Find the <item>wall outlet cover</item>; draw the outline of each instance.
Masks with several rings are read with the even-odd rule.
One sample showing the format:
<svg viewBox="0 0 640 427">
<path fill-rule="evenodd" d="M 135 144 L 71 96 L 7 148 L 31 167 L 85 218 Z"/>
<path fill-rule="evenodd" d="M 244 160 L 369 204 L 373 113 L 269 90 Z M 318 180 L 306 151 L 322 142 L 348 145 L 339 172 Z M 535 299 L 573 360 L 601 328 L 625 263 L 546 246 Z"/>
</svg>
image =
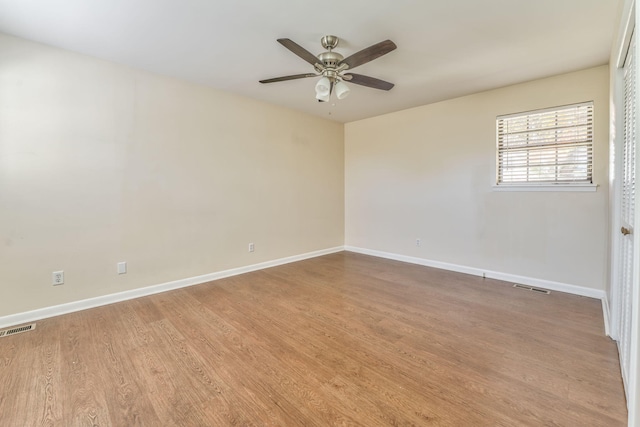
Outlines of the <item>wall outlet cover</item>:
<svg viewBox="0 0 640 427">
<path fill-rule="evenodd" d="M 54 286 L 61 285 L 64 283 L 64 271 L 56 271 L 52 273 L 52 283 Z"/>
<path fill-rule="evenodd" d="M 127 263 L 125 262 L 118 262 L 117 265 L 117 273 L 120 274 L 126 274 L 127 272 Z"/>
</svg>

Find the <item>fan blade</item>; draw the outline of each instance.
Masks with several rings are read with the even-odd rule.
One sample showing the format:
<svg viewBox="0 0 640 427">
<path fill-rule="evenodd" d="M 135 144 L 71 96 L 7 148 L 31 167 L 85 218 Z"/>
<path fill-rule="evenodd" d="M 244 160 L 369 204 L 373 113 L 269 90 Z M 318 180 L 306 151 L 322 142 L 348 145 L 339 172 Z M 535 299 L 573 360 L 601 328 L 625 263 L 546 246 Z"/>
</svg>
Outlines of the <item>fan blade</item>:
<svg viewBox="0 0 640 427">
<path fill-rule="evenodd" d="M 396 49 L 398 47 L 390 40 L 386 40 L 376 44 L 362 50 L 342 60 L 338 65 L 345 64 L 351 69 L 371 61 Z"/>
<path fill-rule="evenodd" d="M 308 73 L 306 74 L 301 74 L 286 76 L 268 79 L 258 81 L 261 83 L 269 83 L 285 81 L 311 77 L 317 77 L 317 74 Z"/>
<path fill-rule="evenodd" d="M 318 64 L 322 65 L 319 59 L 314 55 L 296 43 L 291 40 L 287 38 L 282 38 L 277 40 L 278 42 L 295 54 L 301 58 L 315 67 L 317 63 Z"/>
<path fill-rule="evenodd" d="M 342 76 L 345 77 L 350 77 L 349 79 L 345 78 L 346 81 L 356 84 L 373 88 L 387 91 L 393 88 L 394 84 L 386 81 L 368 76 L 357 74 L 351 73 L 347 73 Z"/>
</svg>

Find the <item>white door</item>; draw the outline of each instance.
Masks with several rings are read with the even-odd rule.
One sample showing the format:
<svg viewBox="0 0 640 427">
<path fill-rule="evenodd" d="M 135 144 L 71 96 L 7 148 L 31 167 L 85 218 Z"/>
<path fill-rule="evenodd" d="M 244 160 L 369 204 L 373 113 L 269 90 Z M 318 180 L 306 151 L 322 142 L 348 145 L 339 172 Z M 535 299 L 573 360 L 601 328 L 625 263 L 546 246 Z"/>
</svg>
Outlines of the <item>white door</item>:
<svg viewBox="0 0 640 427">
<path fill-rule="evenodd" d="M 623 69 L 624 75 L 624 128 L 621 169 L 620 231 L 618 259 L 619 263 L 616 284 L 616 301 L 614 325 L 615 325 L 623 379 L 627 393 L 630 381 L 632 316 L 632 290 L 634 270 L 634 260 L 633 227 L 635 216 L 635 177 L 636 155 L 635 151 L 636 127 L 636 91 L 635 50 L 635 37 L 633 35 Z"/>
</svg>

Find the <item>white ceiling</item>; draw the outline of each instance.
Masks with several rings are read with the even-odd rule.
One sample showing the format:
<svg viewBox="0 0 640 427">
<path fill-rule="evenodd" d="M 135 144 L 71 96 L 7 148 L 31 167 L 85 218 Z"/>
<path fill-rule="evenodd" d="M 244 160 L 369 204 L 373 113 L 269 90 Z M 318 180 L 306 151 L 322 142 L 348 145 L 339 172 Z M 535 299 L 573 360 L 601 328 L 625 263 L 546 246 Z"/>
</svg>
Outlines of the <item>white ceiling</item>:
<svg viewBox="0 0 640 427">
<path fill-rule="evenodd" d="M 9 34 L 143 69 L 207 85 L 342 122 L 347 122 L 503 86 L 607 63 L 620 0 L 325 0 L 321 2 L 303 0 L 0 0 L 0 31 Z M 394 40 L 398 49 L 353 71 L 386 80 L 397 84 L 389 93 L 352 84 L 349 98 L 324 104 L 315 101 L 314 78 L 262 85 L 257 80 L 285 75 L 312 72 L 312 67 L 276 42 L 276 38 L 290 38 L 316 55 L 323 51 L 319 39 L 328 33 L 342 38 L 337 50 L 345 56 L 385 39 Z"/>
</svg>

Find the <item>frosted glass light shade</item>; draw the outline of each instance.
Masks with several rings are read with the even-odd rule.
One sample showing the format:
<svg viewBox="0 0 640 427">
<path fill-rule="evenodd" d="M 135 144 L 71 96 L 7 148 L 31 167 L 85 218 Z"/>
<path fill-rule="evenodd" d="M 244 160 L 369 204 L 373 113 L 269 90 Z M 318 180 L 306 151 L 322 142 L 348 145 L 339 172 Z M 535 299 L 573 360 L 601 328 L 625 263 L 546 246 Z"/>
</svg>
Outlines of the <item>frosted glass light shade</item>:
<svg viewBox="0 0 640 427">
<path fill-rule="evenodd" d="M 316 92 L 317 96 L 329 96 L 330 94 L 331 83 L 327 77 L 322 77 L 317 83 L 315 87 Z"/>
<path fill-rule="evenodd" d="M 343 99 L 348 96 L 350 90 L 349 88 L 344 82 L 340 81 L 335 85 L 335 92 L 338 99 Z"/>
<path fill-rule="evenodd" d="M 328 92 L 326 95 L 321 95 L 323 94 L 316 93 L 316 99 L 323 102 L 328 102 L 330 98 L 330 96 Z"/>
</svg>

